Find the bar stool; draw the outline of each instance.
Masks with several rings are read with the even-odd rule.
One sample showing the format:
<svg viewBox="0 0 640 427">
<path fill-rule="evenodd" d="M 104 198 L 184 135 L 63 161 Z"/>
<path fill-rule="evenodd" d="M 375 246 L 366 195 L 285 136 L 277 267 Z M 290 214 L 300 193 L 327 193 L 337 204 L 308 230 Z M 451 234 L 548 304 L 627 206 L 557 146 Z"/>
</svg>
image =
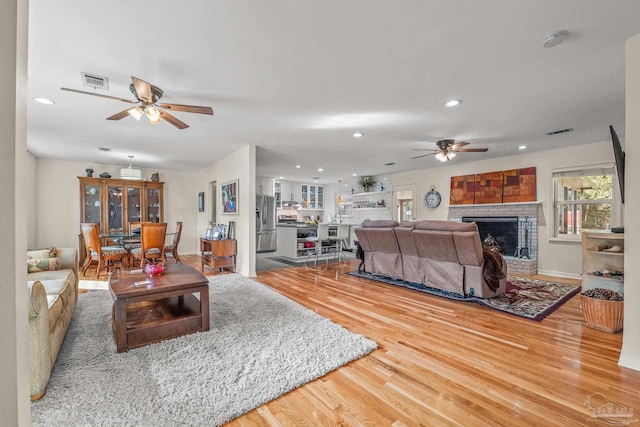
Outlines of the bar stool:
<svg viewBox="0 0 640 427">
<path fill-rule="evenodd" d="M 327 223 L 318 224 L 317 231 L 317 235 L 308 237 L 305 240 L 315 243 L 315 250 L 311 253 L 305 258 L 305 268 L 310 257 L 315 257 L 314 266 L 317 265 L 318 257 L 322 257 L 323 243 L 325 243 L 324 247 L 327 248 L 331 247 L 330 245 L 331 240 L 329 238 L 329 224 Z M 328 263 L 327 259 L 325 257 L 325 262 Z"/>
<path fill-rule="evenodd" d="M 337 233 L 335 238 L 336 242 L 337 252 L 338 261 L 340 261 L 340 256 L 346 257 L 343 252 L 343 242 L 348 242 L 350 226 L 346 224 L 341 224 L 338 226 Z"/>
</svg>

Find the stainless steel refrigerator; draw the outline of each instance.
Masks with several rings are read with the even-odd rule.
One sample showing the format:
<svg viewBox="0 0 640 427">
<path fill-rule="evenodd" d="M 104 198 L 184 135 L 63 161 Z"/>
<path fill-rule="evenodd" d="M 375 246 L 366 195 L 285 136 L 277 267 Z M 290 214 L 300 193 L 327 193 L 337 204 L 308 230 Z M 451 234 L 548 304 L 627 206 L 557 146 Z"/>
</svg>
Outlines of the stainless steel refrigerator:
<svg viewBox="0 0 640 427">
<path fill-rule="evenodd" d="M 257 252 L 271 252 L 276 251 L 276 210 L 275 197 L 264 195 L 256 195 L 256 221 L 257 243 L 256 241 Z"/>
</svg>

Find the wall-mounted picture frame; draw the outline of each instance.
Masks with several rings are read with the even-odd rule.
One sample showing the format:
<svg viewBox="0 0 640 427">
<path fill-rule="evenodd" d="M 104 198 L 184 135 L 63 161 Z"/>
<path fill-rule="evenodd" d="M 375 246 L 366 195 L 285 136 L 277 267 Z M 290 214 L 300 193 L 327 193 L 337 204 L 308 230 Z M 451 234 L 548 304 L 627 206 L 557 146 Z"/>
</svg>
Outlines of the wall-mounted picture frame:
<svg viewBox="0 0 640 427">
<path fill-rule="evenodd" d="M 204 212 L 205 210 L 205 206 L 204 201 L 205 193 L 203 192 L 199 192 L 198 195 L 198 211 L 200 212 Z"/>
<path fill-rule="evenodd" d="M 238 179 L 222 183 L 221 188 L 222 214 L 234 215 L 238 214 Z"/>
</svg>

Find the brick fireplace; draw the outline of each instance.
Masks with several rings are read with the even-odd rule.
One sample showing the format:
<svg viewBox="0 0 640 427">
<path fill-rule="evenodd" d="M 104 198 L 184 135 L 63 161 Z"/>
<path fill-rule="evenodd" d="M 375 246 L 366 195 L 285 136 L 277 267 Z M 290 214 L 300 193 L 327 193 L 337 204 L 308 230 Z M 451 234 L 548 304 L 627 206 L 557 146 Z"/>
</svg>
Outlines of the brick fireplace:
<svg viewBox="0 0 640 427">
<path fill-rule="evenodd" d="M 483 240 L 490 232 L 499 242 L 510 273 L 530 275 L 537 274 L 538 228 L 538 210 L 541 202 L 520 202 L 518 203 L 488 204 L 468 205 L 449 205 L 448 219 L 455 221 L 475 221 L 478 225 L 481 239 Z"/>
</svg>

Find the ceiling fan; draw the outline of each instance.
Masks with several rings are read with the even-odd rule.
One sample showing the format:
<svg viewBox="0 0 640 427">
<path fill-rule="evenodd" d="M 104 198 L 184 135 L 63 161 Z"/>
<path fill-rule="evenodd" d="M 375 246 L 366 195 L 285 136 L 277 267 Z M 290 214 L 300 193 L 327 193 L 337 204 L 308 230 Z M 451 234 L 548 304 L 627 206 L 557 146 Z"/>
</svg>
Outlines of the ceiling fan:
<svg viewBox="0 0 640 427">
<path fill-rule="evenodd" d="M 460 141 L 458 142 L 452 139 L 446 139 L 435 142 L 439 149 L 415 149 L 413 150 L 426 151 L 432 151 L 432 153 L 425 154 L 411 158 L 415 159 L 431 155 L 435 155 L 436 159 L 442 162 L 446 162 L 452 160 L 456 157 L 456 153 L 461 152 L 487 152 L 489 148 L 461 148 L 470 144 L 469 142 Z"/>
<path fill-rule="evenodd" d="M 116 100 L 132 104 L 138 103 L 140 105 L 126 109 L 107 118 L 107 120 L 119 120 L 125 117 L 130 116 L 139 121 L 142 115 L 145 113 L 152 124 L 158 123 L 162 120 L 166 121 L 179 129 L 184 129 L 190 126 L 171 114 L 167 110 L 202 114 L 213 115 L 213 111 L 211 107 L 167 103 L 159 104 L 157 102 L 163 95 L 162 89 L 136 77 L 131 76 L 132 82 L 130 89 L 136 98 L 136 100 L 132 100 L 68 88 L 61 88 L 61 90 L 90 95 Z"/>
</svg>

